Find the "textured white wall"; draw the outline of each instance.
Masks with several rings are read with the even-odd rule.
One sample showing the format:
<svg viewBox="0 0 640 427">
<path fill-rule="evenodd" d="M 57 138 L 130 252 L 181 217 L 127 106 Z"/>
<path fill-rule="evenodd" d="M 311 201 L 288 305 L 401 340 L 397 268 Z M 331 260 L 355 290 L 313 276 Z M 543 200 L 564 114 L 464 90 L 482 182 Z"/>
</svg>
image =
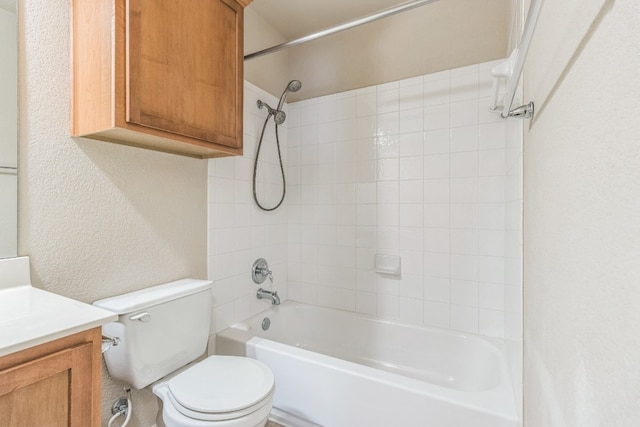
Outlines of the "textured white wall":
<svg viewBox="0 0 640 427">
<path fill-rule="evenodd" d="M 524 265 L 525 423 L 526 427 L 588 427 L 605 426 L 628 427 L 640 425 L 640 339 L 640 220 L 640 122 L 636 116 L 640 94 L 640 35 L 637 24 L 640 20 L 640 3 L 634 0 L 619 0 L 608 2 L 559 81 L 532 125 L 525 130 L 524 179 Z M 559 40 L 573 16 L 564 15 L 555 17 L 560 24 L 536 35 L 548 44 Z M 541 77 L 530 70 L 543 68 L 536 61 L 527 64 L 525 98 L 537 101 L 536 80 Z"/>
<path fill-rule="evenodd" d="M 70 62 L 69 57 L 69 4 L 37 0 L 23 0 L 20 6 L 20 126 L 19 253 L 31 256 L 33 281 L 35 286 L 89 303 L 98 299 L 185 277 L 206 278 L 206 208 L 207 162 L 123 146 L 69 137 Z M 134 392 L 135 415 L 131 427 L 152 425 L 155 421 L 156 399 L 149 391 Z M 103 399 L 103 415 L 106 419 L 113 401 L 121 394 L 121 385 L 110 380 L 104 368 Z"/>
</svg>

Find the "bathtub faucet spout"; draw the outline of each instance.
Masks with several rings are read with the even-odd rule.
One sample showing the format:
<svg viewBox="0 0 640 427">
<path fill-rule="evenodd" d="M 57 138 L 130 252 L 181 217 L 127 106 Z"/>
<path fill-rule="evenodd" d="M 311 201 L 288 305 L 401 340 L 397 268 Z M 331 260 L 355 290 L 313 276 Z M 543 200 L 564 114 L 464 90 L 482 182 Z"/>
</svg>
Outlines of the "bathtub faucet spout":
<svg viewBox="0 0 640 427">
<path fill-rule="evenodd" d="M 277 291 L 271 291 L 261 288 L 257 290 L 257 295 L 256 295 L 259 300 L 262 299 L 267 299 L 271 300 L 272 304 L 275 305 L 279 305 L 280 303 L 280 299 L 277 293 Z"/>
</svg>

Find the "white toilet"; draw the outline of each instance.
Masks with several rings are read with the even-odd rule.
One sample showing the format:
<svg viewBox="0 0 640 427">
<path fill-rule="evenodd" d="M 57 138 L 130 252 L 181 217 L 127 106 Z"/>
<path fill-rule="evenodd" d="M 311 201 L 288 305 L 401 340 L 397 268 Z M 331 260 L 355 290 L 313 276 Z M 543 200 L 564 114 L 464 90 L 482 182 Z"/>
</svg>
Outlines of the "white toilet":
<svg viewBox="0 0 640 427">
<path fill-rule="evenodd" d="M 211 311 L 211 281 L 185 279 L 94 302 L 96 306 L 109 310 L 119 315 L 118 321 L 103 326 L 103 333 L 119 338 L 119 344 L 106 351 L 104 355 L 110 375 L 138 389 L 151 385 L 151 389 L 163 402 L 162 419 L 167 427 L 261 427 L 265 425 L 271 411 L 274 388 L 274 377 L 269 368 L 261 362 L 249 358 L 230 356 L 211 356 L 186 368 L 187 365 L 205 352 L 210 329 Z"/>
</svg>

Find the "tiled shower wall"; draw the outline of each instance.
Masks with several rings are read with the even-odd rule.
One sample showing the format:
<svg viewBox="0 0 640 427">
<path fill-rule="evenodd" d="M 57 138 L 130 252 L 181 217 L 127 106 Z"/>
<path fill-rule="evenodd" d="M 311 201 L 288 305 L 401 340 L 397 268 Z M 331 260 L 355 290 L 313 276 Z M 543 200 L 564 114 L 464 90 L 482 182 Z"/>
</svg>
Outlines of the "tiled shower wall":
<svg viewBox="0 0 640 427">
<path fill-rule="evenodd" d="M 289 104 L 288 125 L 288 291 L 290 299 L 393 319 L 500 337 L 505 337 L 505 236 L 506 122 L 488 111 L 491 84 L 488 71 L 496 63 L 486 63 Z M 395 277 L 376 274 L 373 269 L 374 254 L 398 254 L 402 260 L 402 276 Z"/>
<path fill-rule="evenodd" d="M 267 258 L 274 277 L 273 285 L 268 280 L 263 284 L 265 288 L 277 290 L 283 300 L 287 297 L 287 204 L 272 212 L 261 211 L 254 202 L 252 188 L 253 165 L 256 148 L 266 115 L 266 111 L 257 109 L 256 102 L 259 98 L 275 108 L 279 100 L 249 83 L 245 82 L 244 99 L 244 155 L 240 157 L 229 157 L 209 160 L 208 204 L 209 208 L 208 229 L 208 278 L 214 281 L 213 300 L 212 332 L 218 332 L 235 322 L 243 320 L 267 308 L 270 302 L 256 300 L 256 290 L 260 287 L 252 282 L 250 272 L 253 262 L 259 258 Z M 282 183 L 272 119 L 266 130 L 257 171 L 258 198 L 265 207 L 273 207 L 280 199 Z M 279 135 L 285 163 L 287 151 L 287 126 L 280 126 Z"/>
</svg>

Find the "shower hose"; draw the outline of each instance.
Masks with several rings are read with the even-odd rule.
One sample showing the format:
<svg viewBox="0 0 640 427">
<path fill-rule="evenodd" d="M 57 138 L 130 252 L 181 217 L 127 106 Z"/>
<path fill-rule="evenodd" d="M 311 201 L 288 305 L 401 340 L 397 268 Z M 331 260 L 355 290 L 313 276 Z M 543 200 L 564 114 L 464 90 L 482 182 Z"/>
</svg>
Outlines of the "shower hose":
<svg viewBox="0 0 640 427">
<path fill-rule="evenodd" d="M 259 208 L 265 211 L 273 211 L 280 207 L 284 200 L 286 192 L 286 182 L 284 169 L 278 131 L 279 125 L 276 121 L 275 115 L 269 114 L 265 120 L 261 133 L 254 162 L 253 175 L 253 196 L 256 203 Z M 269 208 L 265 207 L 258 201 L 256 189 L 256 179 L 258 162 L 265 132 L 269 119 L 273 116 L 274 118 L 275 132 L 278 155 L 283 185 L 282 196 L 280 200 L 275 207 Z"/>
</svg>

